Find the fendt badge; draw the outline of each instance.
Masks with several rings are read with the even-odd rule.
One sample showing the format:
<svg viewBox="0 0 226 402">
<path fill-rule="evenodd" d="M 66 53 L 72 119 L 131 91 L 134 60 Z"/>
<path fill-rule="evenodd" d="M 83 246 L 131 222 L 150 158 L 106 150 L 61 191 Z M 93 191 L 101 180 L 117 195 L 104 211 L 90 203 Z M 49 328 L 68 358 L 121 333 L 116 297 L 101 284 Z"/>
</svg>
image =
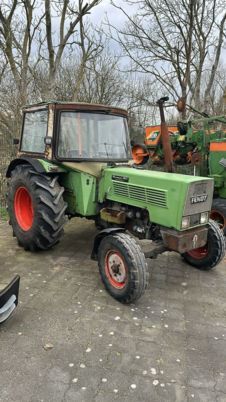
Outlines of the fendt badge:
<svg viewBox="0 0 226 402">
<path fill-rule="evenodd" d="M 208 197 L 208 195 L 207 194 L 203 194 L 201 195 L 196 195 L 192 196 L 190 200 L 191 200 L 191 204 L 201 203 L 206 201 Z"/>
</svg>

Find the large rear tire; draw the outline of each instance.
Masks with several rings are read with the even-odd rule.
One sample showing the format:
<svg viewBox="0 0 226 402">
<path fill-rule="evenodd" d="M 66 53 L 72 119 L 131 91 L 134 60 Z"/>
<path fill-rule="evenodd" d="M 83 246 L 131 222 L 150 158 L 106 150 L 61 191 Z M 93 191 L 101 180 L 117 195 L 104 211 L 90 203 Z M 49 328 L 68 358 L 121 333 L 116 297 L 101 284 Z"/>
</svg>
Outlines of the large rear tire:
<svg viewBox="0 0 226 402">
<path fill-rule="evenodd" d="M 218 265 L 223 258 L 225 254 L 225 241 L 222 230 L 219 228 L 218 224 L 214 221 L 210 220 L 209 223 L 208 237 L 206 245 L 197 249 L 192 250 L 183 254 L 182 255 L 186 262 L 191 265 L 201 270 L 210 270 Z"/>
<path fill-rule="evenodd" d="M 63 226 L 65 222 L 65 212 L 67 205 L 64 201 L 63 196 L 64 188 L 60 187 L 56 176 L 50 176 L 43 174 L 39 174 L 29 165 L 18 165 L 12 172 L 9 182 L 8 195 L 8 211 L 14 234 L 18 240 L 18 244 L 26 250 L 34 251 L 39 249 L 44 250 L 49 249 L 58 242 L 63 233 Z"/>
<path fill-rule="evenodd" d="M 140 298 L 143 294 L 147 286 L 149 277 L 148 268 L 144 254 L 141 250 L 140 247 L 132 237 L 123 233 L 118 233 L 104 237 L 100 244 L 98 252 L 98 262 L 100 274 L 103 282 L 108 292 L 117 300 L 123 303 L 130 303 Z"/>
<path fill-rule="evenodd" d="M 226 199 L 220 198 L 217 198 L 213 199 L 211 214 L 210 216 L 212 220 L 216 221 L 220 227 L 223 231 L 223 232 L 226 237 Z"/>
</svg>

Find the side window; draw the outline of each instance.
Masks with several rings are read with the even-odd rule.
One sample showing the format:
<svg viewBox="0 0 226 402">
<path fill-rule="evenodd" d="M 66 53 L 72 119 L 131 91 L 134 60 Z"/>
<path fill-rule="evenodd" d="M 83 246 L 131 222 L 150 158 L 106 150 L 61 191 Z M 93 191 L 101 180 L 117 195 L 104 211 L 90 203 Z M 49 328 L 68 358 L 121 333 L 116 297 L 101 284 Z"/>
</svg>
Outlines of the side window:
<svg viewBox="0 0 226 402">
<path fill-rule="evenodd" d="M 44 153 L 45 149 L 44 139 L 47 133 L 48 111 L 46 110 L 42 110 L 38 111 L 32 112 L 27 112 L 25 115 L 21 147 L 21 151 L 31 152 L 38 153 Z"/>
</svg>

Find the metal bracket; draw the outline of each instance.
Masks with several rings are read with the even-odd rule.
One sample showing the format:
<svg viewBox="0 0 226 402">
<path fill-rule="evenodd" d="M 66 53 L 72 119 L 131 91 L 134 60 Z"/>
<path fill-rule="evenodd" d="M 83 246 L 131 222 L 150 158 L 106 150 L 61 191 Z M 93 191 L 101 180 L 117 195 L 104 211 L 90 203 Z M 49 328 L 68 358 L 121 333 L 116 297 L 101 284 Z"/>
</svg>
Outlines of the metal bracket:
<svg viewBox="0 0 226 402">
<path fill-rule="evenodd" d="M 150 259 L 156 259 L 159 254 L 161 254 L 166 251 L 169 251 L 164 245 L 161 241 L 160 243 L 154 243 L 150 245 L 151 247 L 151 249 L 146 252 L 144 252 L 145 258 Z"/>
<path fill-rule="evenodd" d="M 226 159 L 224 158 L 222 158 L 219 162 L 219 164 L 226 168 Z"/>
</svg>

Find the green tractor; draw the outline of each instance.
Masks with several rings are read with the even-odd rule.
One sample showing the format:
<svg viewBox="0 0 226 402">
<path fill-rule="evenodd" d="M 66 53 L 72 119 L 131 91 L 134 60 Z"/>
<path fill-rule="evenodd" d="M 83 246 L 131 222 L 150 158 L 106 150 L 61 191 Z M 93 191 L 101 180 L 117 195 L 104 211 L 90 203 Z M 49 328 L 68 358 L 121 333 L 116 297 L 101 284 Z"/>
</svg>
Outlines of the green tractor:
<svg viewBox="0 0 226 402">
<path fill-rule="evenodd" d="M 9 180 L 8 197 L 8 210 L 11 224 L 19 245 L 25 249 L 32 251 L 49 249 L 60 241 L 66 218 L 83 217 L 94 220 L 100 232 L 95 236 L 91 258 L 98 261 L 100 275 L 107 290 L 116 299 L 125 303 L 134 302 L 143 294 L 148 283 L 148 271 L 146 258 L 155 258 L 159 254 L 167 250 L 177 251 L 191 265 L 204 270 L 212 269 L 221 261 L 225 253 L 225 245 L 222 233 L 216 224 L 209 219 L 213 193 L 213 179 L 137 169 L 132 162 L 126 110 L 107 106 L 76 103 L 48 102 L 27 107 L 23 110 L 23 123 L 18 155 L 10 164 L 6 174 Z M 150 240 L 150 249 L 145 256 L 136 238 Z"/>
</svg>

